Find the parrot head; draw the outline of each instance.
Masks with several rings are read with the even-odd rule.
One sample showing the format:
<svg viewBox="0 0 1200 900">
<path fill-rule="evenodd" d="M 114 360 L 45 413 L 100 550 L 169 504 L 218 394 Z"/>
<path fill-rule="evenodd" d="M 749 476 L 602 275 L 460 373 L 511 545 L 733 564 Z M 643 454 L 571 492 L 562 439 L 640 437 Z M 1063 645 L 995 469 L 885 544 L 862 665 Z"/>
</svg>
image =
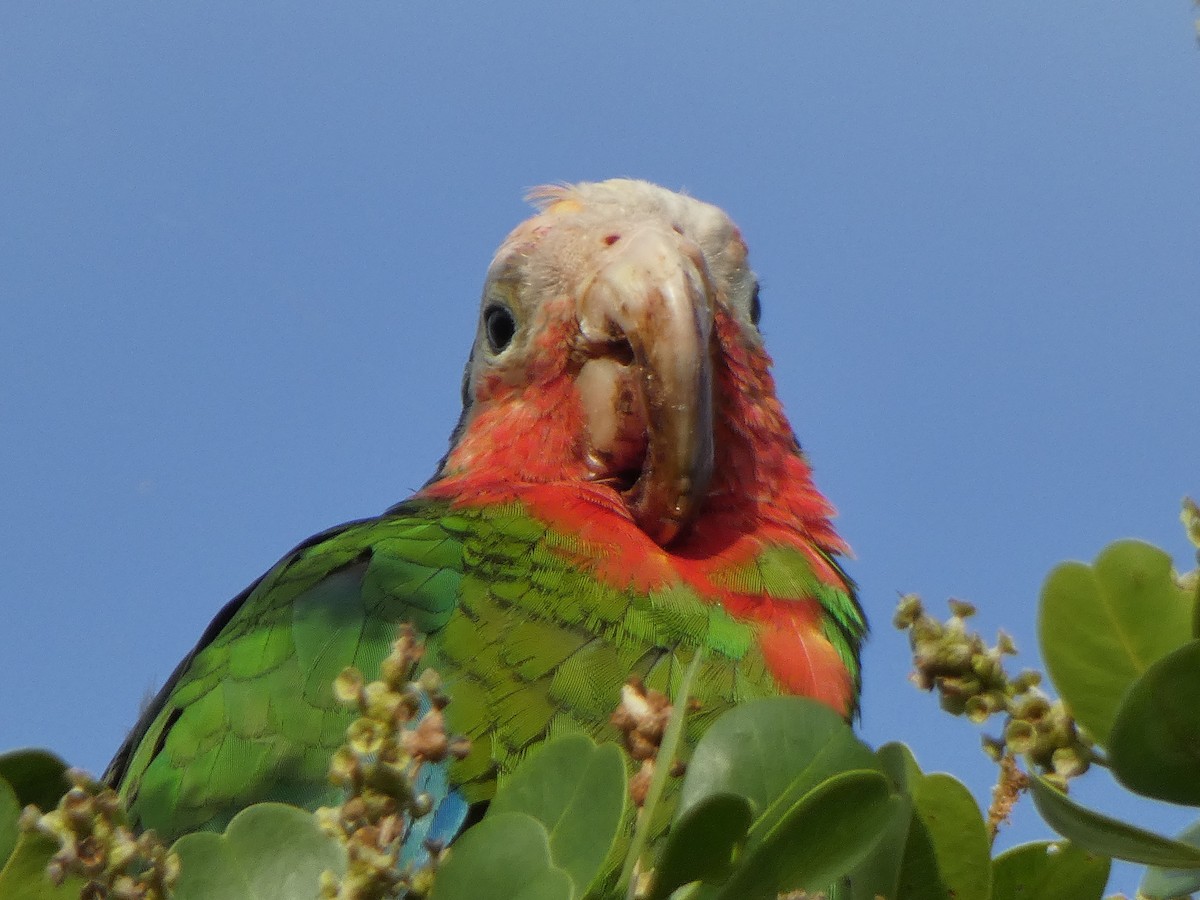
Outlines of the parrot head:
<svg viewBox="0 0 1200 900">
<path fill-rule="evenodd" d="M 442 493 L 499 486 L 575 484 L 632 521 L 654 544 L 678 552 L 694 539 L 698 519 L 751 517 L 818 532 L 835 552 L 842 547 L 828 526 L 829 507 L 810 485 L 799 447 L 777 401 L 758 327 L 758 289 L 739 230 L 718 207 L 641 181 L 620 180 L 538 188 L 529 196 L 540 212 L 514 229 L 498 250 L 486 276 L 476 337 L 464 378 L 464 410 L 448 451 L 426 492 Z M 791 476 L 788 491 L 771 481 Z"/>
</svg>

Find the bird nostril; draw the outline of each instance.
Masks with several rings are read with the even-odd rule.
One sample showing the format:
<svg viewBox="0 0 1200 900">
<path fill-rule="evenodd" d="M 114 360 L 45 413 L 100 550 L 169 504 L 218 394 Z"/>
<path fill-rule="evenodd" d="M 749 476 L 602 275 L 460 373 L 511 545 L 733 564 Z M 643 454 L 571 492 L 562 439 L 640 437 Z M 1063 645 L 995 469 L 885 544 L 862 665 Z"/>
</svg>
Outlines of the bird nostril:
<svg viewBox="0 0 1200 900">
<path fill-rule="evenodd" d="M 636 361 L 633 349 L 628 339 L 621 335 L 617 335 L 605 344 L 602 352 L 603 356 L 623 366 L 630 366 Z"/>
</svg>

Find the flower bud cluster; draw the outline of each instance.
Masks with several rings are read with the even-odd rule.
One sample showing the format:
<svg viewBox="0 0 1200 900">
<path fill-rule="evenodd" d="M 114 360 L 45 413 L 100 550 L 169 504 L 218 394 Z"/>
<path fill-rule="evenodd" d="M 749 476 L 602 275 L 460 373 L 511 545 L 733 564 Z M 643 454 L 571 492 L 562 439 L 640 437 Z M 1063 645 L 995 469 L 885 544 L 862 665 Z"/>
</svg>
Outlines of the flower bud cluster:
<svg viewBox="0 0 1200 900">
<path fill-rule="evenodd" d="M 159 841 L 152 830 L 135 837 L 129 825 L 127 815 L 116 792 L 101 785 L 80 769 L 69 769 L 66 774 L 73 786 L 60 800 L 55 810 L 43 815 L 37 807 L 29 806 L 22 812 L 21 823 L 22 830 L 39 832 L 56 840 L 61 847 L 48 864 L 47 875 L 55 885 L 61 885 L 68 876 L 79 876 L 87 881 L 81 892 L 82 900 L 166 900 L 179 877 L 180 859 Z"/>
<path fill-rule="evenodd" d="M 670 699 L 662 692 L 646 688 L 641 679 L 634 675 L 622 688 L 622 699 L 609 722 L 623 734 L 627 750 L 634 761 L 641 761 L 641 766 L 630 782 L 629 789 L 631 798 L 637 807 L 643 807 L 652 780 L 656 761 L 671 714 L 672 706 Z M 672 763 L 671 774 L 675 776 L 683 775 L 685 766 L 677 760 Z"/>
<path fill-rule="evenodd" d="M 333 754 L 329 771 L 329 781 L 347 791 L 343 804 L 316 812 L 323 829 L 344 843 L 348 856 L 347 872 L 340 882 L 330 871 L 323 875 L 321 896 L 327 900 L 372 900 L 399 895 L 421 897 L 430 889 L 431 872 L 402 872 L 397 863 L 410 822 L 432 811 L 433 798 L 415 788 L 420 766 L 466 756 L 470 747 L 466 739 L 448 736 L 443 711 L 450 699 L 442 692 L 440 676 L 428 668 L 414 681 L 409 680 L 423 656 L 423 646 L 411 625 L 403 625 L 388 657 L 381 663 L 381 680 L 366 683 L 358 669 L 346 668 L 333 683 L 338 700 L 357 708 L 359 715 L 347 729 L 346 743 Z M 430 847 L 435 857 L 440 848 Z"/>
<path fill-rule="evenodd" d="M 951 617 L 943 623 L 929 615 L 917 595 L 902 596 L 893 621 L 897 628 L 908 631 L 914 659 L 913 682 L 923 690 L 938 690 L 942 708 L 955 715 L 964 715 L 978 725 L 999 712 L 1008 716 L 1001 739 L 984 737 L 984 750 L 998 763 L 1008 754 L 1022 754 L 1064 790 L 1069 779 L 1085 773 L 1094 757 L 1092 742 L 1082 733 L 1060 700 L 1051 701 L 1039 688 L 1041 674 L 1028 669 L 1011 679 L 1005 671 L 1003 657 L 1018 652 L 1010 637 L 1001 631 L 994 646 L 988 647 L 981 637 L 967 627 L 967 620 L 976 612 L 973 606 L 962 601 L 950 600 Z"/>
</svg>

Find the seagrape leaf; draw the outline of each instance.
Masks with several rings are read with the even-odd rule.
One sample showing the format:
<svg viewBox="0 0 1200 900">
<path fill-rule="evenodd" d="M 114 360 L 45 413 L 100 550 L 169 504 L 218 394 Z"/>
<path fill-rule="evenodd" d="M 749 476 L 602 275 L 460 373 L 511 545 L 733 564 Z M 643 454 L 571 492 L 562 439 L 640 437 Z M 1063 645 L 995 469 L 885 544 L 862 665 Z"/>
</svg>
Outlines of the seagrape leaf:
<svg viewBox="0 0 1200 900">
<path fill-rule="evenodd" d="M 1039 641 L 1052 680 L 1074 716 L 1102 746 L 1107 747 L 1117 709 L 1126 691 L 1153 663 L 1191 638 L 1192 598 L 1173 581 L 1170 556 L 1143 542 L 1127 540 L 1114 543 L 1102 551 L 1092 565 L 1068 561 L 1052 570 L 1043 587 L 1039 615 Z"/>
<path fill-rule="evenodd" d="M 6 900 L 78 900 L 85 881 L 77 877 L 69 877 L 59 886 L 55 887 L 46 875 L 46 868 L 51 858 L 59 849 L 58 842 L 38 832 L 20 833 L 16 846 L 0 873 L 0 896 Z"/>
<path fill-rule="evenodd" d="M 893 743 L 880 748 L 878 755 L 890 778 L 911 800 L 912 812 L 904 843 L 893 850 L 899 865 L 895 887 L 891 893 L 879 887 L 878 892 L 906 900 L 945 900 L 952 897 L 962 900 L 986 900 L 990 895 L 990 842 L 982 815 L 969 790 L 958 780 L 944 773 L 923 774 L 906 745 Z M 899 844 L 898 835 L 888 834 Z"/>
<path fill-rule="evenodd" d="M 430 900 L 571 900 L 579 895 L 568 873 L 552 864 L 549 833 L 539 821 L 526 813 L 509 812 L 496 815 L 489 813 L 480 823 L 466 831 L 453 845 L 435 880 Z"/>
<path fill-rule="evenodd" d="M 14 849 L 20 834 L 19 825 L 19 819 L 22 808 L 15 793 L 7 781 L 0 779 L 0 868 L 1 870 Z"/>
<path fill-rule="evenodd" d="M 1033 842 L 1014 847 L 999 856 L 993 861 L 992 900 L 1101 900 L 1108 879 L 1111 861 L 1106 857 L 1090 853 L 1067 842 Z"/>
<path fill-rule="evenodd" d="M 1200 805 L 1200 640 L 1193 640 L 1155 662 L 1133 685 L 1119 709 L 1110 735 L 1109 760 L 1113 773 L 1122 784 L 1140 794 L 1180 804 Z"/>
<path fill-rule="evenodd" d="M 853 770 L 882 770 L 872 751 L 859 741 L 842 717 L 823 704 L 807 698 L 779 697 L 755 701 L 736 707 L 719 718 L 701 738 L 690 761 L 681 789 L 675 822 L 681 822 L 691 809 L 715 794 L 735 794 L 747 799 L 755 816 L 731 879 L 719 891 L 723 897 L 732 885 L 750 889 L 743 881 L 760 844 L 769 839 L 780 846 L 792 828 L 804 829 L 803 802 L 809 793 L 832 777 Z M 883 829 L 873 825 L 875 815 L 891 816 L 892 805 L 880 812 L 873 807 L 864 810 L 863 833 L 847 837 L 848 845 L 837 848 L 836 865 L 856 865 L 881 837 Z M 787 872 L 768 860 L 760 888 Z M 802 853 L 797 864 L 805 864 L 807 857 Z M 842 868 L 834 877 L 846 874 Z"/>
<path fill-rule="evenodd" d="M 910 798 L 894 793 L 895 808 L 890 822 L 883 832 L 876 846 L 867 857 L 830 890 L 830 900 L 876 900 L 880 897 L 896 898 L 907 844 L 913 823 L 913 806 Z"/>
<path fill-rule="evenodd" d="M 734 793 L 749 799 L 760 818 L 751 831 L 771 828 L 781 813 L 830 776 L 853 769 L 880 769 L 873 753 L 857 739 L 841 716 L 825 705 L 811 699 L 796 697 L 775 697 L 741 705 L 721 716 L 708 730 L 697 745 L 683 781 L 676 818 L 711 794 Z"/>
<path fill-rule="evenodd" d="M 861 863 L 874 847 L 891 821 L 896 807 L 904 801 L 893 794 L 887 777 L 878 771 L 859 770 L 841 773 L 826 780 L 776 816 L 769 830 L 743 852 L 732 874 L 716 894 L 717 900 L 773 900 L 781 893 L 799 889 L 812 891 L 823 889 Z"/>
<path fill-rule="evenodd" d="M 661 900 L 681 886 L 695 881 L 718 882 L 729 876 L 734 852 L 744 841 L 753 817 L 750 801 L 736 794 L 718 793 L 708 795 L 692 806 L 672 824 L 654 871 L 654 886 L 649 896 L 650 900 Z"/>
<path fill-rule="evenodd" d="M 49 751 L 41 749 L 28 748 L 10 751 L 0 754 L 0 779 L 7 781 L 15 793 L 21 807 L 30 804 L 37 805 L 44 813 L 54 809 L 60 798 L 72 787 L 64 774 L 68 767 L 62 759 Z"/>
<path fill-rule="evenodd" d="M 577 734 L 554 739 L 522 763 L 510 777 L 503 782 L 489 809 L 488 817 L 510 812 L 525 813 L 540 822 L 548 833 L 551 858 L 554 866 L 567 872 L 579 893 L 583 892 L 599 872 L 617 836 L 623 821 L 627 791 L 625 766 L 621 752 L 615 744 L 596 745 L 587 735 Z"/>
<path fill-rule="evenodd" d="M 1200 869 L 1165 869 L 1152 866 L 1148 868 L 1138 890 L 1138 895 L 1152 900 L 1167 900 L 1171 898 L 1184 897 L 1200 890 Z M 1176 839 L 1180 842 L 1200 847 L 1200 820 L 1181 831 Z"/>
<path fill-rule="evenodd" d="M 907 793 L 912 782 L 920 780 L 924 776 L 909 747 L 905 744 L 898 742 L 891 742 L 882 746 L 875 753 L 883 770 L 889 776 L 900 791 Z"/>
<path fill-rule="evenodd" d="M 1056 831 L 1079 846 L 1095 853 L 1132 862 L 1169 868 L 1200 868 L 1200 849 L 1139 828 L 1080 806 L 1039 776 L 1030 778 L 1030 789 L 1035 805 L 1043 819 Z"/>
<path fill-rule="evenodd" d="M 910 793 L 919 825 L 928 836 L 928 846 L 936 863 L 938 880 L 945 888 L 948 896 L 961 900 L 988 900 L 990 893 L 990 843 L 985 823 L 974 799 L 967 788 L 958 780 L 945 773 L 931 773 L 910 784 Z M 901 886 L 910 885 L 906 870 L 901 871 Z"/>
<path fill-rule="evenodd" d="M 260 803 L 246 808 L 233 818 L 223 834 L 195 833 L 182 836 L 172 847 L 180 856 L 181 874 L 172 900 L 207 900 L 236 897 L 240 900 L 315 900 L 318 896 L 321 873 L 327 869 L 341 875 L 345 868 L 345 852 L 340 844 L 322 832 L 311 813 L 281 803 Z"/>
</svg>

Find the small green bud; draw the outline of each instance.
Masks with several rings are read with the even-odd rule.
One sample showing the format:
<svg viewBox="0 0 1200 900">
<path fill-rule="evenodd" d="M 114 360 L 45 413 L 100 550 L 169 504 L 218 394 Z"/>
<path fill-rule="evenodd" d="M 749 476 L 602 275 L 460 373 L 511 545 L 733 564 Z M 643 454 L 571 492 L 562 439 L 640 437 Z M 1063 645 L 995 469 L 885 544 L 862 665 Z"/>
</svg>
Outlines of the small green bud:
<svg viewBox="0 0 1200 900">
<path fill-rule="evenodd" d="M 394 689 L 398 689 L 408 680 L 411 666 L 407 659 L 393 655 L 388 657 L 382 662 L 380 671 L 381 679 Z"/>
<path fill-rule="evenodd" d="M 1025 693 L 1041 684 L 1042 676 L 1039 672 L 1027 669 L 1018 674 L 1012 681 L 1012 686 L 1014 695 L 1024 694 Z"/>
<path fill-rule="evenodd" d="M 1031 751 L 1036 743 L 1037 736 L 1035 727 L 1025 720 L 1014 719 L 1005 727 L 1004 740 L 1010 751 L 1016 754 L 1022 754 Z"/>
<path fill-rule="evenodd" d="M 1078 751 L 1073 748 L 1062 747 L 1054 751 L 1052 755 L 1053 772 L 1065 779 L 1077 777 L 1085 773 L 1089 767 L 1089 761 L 1081 757 Z"/>
<path fill-rule="evenodd" d="M 430 669 L 425 669 L 421 674 L 417 681 L 421 690 L 430 695 L 435 695 L 440 693 L 443 685 L 442 678 L 436 670 Z"/>
<path fill-rule="evenodd" d="M 972 617 L 976 614 L 977 610 L 975 606 L 968 602 L 952 598 L 947 602 L 953 616 L 958 619 L 966 619 Z"/>
<path fill-rule="evenodd" d="M 337 699 L 344 703 L 353 703 L 360 702 L 361 693 L 363 688 L 363 679 L 361 673 L 355 667 L 346 667 L 334 680 L 334 692 Z"/>
<path fill-rule="evenodd" d="M 384 737 L 384 730 L 376 720 L 365 718 L 361 718 L 354 721 L 347 730 L 347 737 L 349 745 L 356 753 L 368 755 L 378 752 L 382 748 Z"/>
<path fill-rule="evenodd" d="M 999 763 L 1004 756 L 1006 748 L 1004 742 L 986 735 L 981 738 L 981 745 L 986 755 L 994 762 Z"/>
<path fill-rule="evenodd" d="M 342 747 L 335 751 L 331 758 L 329 778 L 332 783 L 344 786 L 350 786 L 356 783 L 360 776 L 358 759 L 355 753 L 346 747 Z"/>
<path fill-rule="evenodd" d="M 923 605 L 919 596 L 915 594 L 907 594 L 902 596 L 897 606 L 893 621 L 894 626 L 900 630 L 906 629 L 917 623 L 924 613 Z"/>
<path fill-rule="evenodd" d="M 1040 694 L 1026 694 L 1016 705 L 1013 713 L 1014 717 L 1026 720 L 1032 723 L 1040 723 L 1049 717 L 1052 708 L 1049 700 Z"/>
<path fill-rule="evenodd" d="M 966 715 L 969 720 L 976 724 L 981 724 L 989 718 L 993 711 L 990 703 L 987 697 L 982 695 L 976 695 L 968 698 L 965 703 L 964 710 Z"/>
</svg>

